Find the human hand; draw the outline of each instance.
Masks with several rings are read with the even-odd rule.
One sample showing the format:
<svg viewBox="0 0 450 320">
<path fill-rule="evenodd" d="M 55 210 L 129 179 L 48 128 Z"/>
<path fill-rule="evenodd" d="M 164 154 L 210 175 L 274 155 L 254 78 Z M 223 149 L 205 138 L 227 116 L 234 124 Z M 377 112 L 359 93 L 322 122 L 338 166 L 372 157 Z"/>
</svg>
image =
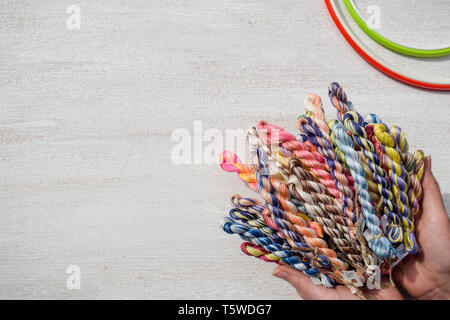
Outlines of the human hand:
<svg viewBox="0 0 450 320">
<path fill-rule="evenodd" d="M 393 275 L 395 282 L 399 285 L 413 297 L 419 299 L 450 299 L 450 223 L 438 184 L 431 171 L 431 158 L 426 156 L 425 161 L 424 176 L 422 184 L 423 191 L 422 214 L 415 222 L 415 234 L 422 251 L 415 255 L 409 255 L 394 268 Z M 346 287 L 339 285 L 332 289 L 314 285 L 308 277 L 298 271 L 286 266 L 279 266 L 274 270 L 273 275 L 289 282 L 297 291 L 300 296 L 305 299 L 359 299 L 359 297 L 350 293 Z M 390 287 L 385 289 L 375 290 L 367 290 L 363 292 L 367 299 L 378 299 L 382 300 L 403 299 L 401 292 L 396 288 Z M 388 281 L 384 278 L 382 282 L 382 288 Z"/>
</svg>

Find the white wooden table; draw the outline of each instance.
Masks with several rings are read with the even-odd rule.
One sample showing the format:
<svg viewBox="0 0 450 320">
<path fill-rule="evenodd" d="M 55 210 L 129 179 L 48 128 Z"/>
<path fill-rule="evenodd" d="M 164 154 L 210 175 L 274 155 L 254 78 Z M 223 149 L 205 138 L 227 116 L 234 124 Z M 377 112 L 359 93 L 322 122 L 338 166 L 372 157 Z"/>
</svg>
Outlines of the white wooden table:
<svg viewBox="0 0 450 320">
<path fill-rule="evenodd" d="M 447 206 L 450 202 L 450 181 L 448 139 L 450 119 L 449 94 L 416 89 L 392 80 L 372 68 L 356 54 L 337 30 L 322 1 L 223 1 L 151 0 L 77 1 L 81 11 L 81 29 L 68 30 L 66 25 L 68 1 L 30 1 L 6 0 L 0 6 L 0 298 L 74 298 L 140 298 L 284 299 L 299 297 L 289 285 L 270 276 L 274 266 L 246 256 L 239 251 L 240 239 L 222 232 L 218 223 L 228 210 L 228 197 L 235 192 L 252 195 L 234 175 L 223 173 L 217 165 L 173 165 L 170 156 L 174 143 L 170 135 L 177 127 L 193 131 L 195 121 L 202 121 L 204 129 L 245 129 L 263 119 L 295 132 L 295 119 L 303 110 L 303 101 L 308 92 L 322 95 L 328 118 L 336 116 L 327 98 L 327 86 L 332 81 L 340 82 L 361 113 L 376 112 L 386 121 L 404 128 L 413 151 L 419 146 L 432 157 L 433 171 L 439 181 Z M 68 290 L 66 268 L 74 264 L 81 268 L 81 290 Z"/>
</svg>

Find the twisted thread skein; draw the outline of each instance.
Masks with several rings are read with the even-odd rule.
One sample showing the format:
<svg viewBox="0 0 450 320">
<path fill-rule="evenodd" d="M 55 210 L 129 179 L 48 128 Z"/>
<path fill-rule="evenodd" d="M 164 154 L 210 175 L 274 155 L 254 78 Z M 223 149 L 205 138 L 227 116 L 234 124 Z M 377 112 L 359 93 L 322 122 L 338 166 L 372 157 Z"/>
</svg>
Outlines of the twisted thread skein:
<svg viewBox="0 0 450 320">
<path fill-rule="evenodd" d="M 268 146 L 264 144 L 265 142 L 259 135 L 259 131 L 254 127 L 247 131 L 247 139 L 254 148 L 259 148 L 265 152 L 269 159 L 269 170 L 271 175 L 269 178 L 271 183 L 275 190 L 276 195 L 280 202 L 283 209 L 290 213 L 297 215 L 299 215 L 307 221 L 310 221 L 309 217 L 305 213 L 305 209 L 301 202 L 295 201 L 296 199 L 292 198 L 285 184 L 288 178 L 288 174 L 285 169 L 288 165 L 289 159 L 284 156 L 276 145 L 272 145 Z"/>
<path fill-rule="evenodd" d="M 219 156 L 219 160 L 220 166 L 224 171 L 231 172 L 236 172 L 241 180 L 247 183 L 250 188 L 255 191 L 259 191 L 258 190 L 256 182 L 256 179 L 254 175 L 254 170 L 250 167 L 242 163 L 240 159 L 237 156 L 237 155 L 229 151 L 223 151 Z"/>
<path fill-rule="evenodd" d="M 409 202 L 408 203 L 408 207 L 411 213 L 409 217 L 410 219 L 414 220 L 414 215 L 412 207 L 413 205 L 413 200 L 411 196 L 415 197 L 414 192 L 410 193 L 411 187 L 411 179 L 414 174 L 415 166 L 415 156 L 409 152 L 409 145 L 407 141 L 406 136 L 403 132 L 400 127 L 395 125 L 390 128 L 391 134 L 396 141 L 396 148 L 400 155 L 402 160 L 402 164 L 404 168 L 405 168 L 407 172 L 406 177 L 407 186 L 408 190 L 407 193 Z"/>
<path fill-rule="evenodd" d="M 251 226 L 259 228 L 264 233 L 271 237 L 275 235 L 281 234 L 266 225 L 263 219 L 258 216 L 264 213 L 263 212 L 265 207 L 256 200 L 249 198 L 243 198 L 236 194 L 231 197 L 230 201 L 235 209 L 230 211 L 230 217 L 243 221 Z M 313 247 L 317 247 L 320 252 L 332 258 L 337 256 L 335 252 L 327 248 L 327 244 L 322 238 L 322 230 L 318 225 L 315 227 L 309 227 L 314 230 L 301 230 L 306 233 L 301 236 L 305 239 L 307 243 Z M 333 262 L 343 265 L 341 261 L 337 260 Z"/>
<path fill-rule="evenodd" d="M 326 242 L 319 238 L 315 231 L 307 227 L 307 223 L 298 216 L 294 216 L 298 224 L 301 220 L 302 226 L 292 224 L 286 220 L 286 212 L 280 209 L 280 204 L 273 195 L 274 190 L 267 176 L 267 155 L 258 148 L 256 148 L 253 154 L 253 164 L 258 181 L 258 186 L 264 199 L 266 200 L 266 207 L 270 213 L 272 218 L 279 227 L 281 233 L 286 234 L 289 244 L 293 247 L 306 252 L 314 251 L 314 247 L 317 247 L 318 251 L 328 255 L 332 254 L 332 252 L 328 250 Z M 318 256 L 328 260 L 328 257 L 321 254 L 315 254 L 312 258 L 314 263 Z M 304 236 L 303 238 L 307 243 L 301 243 L 302 239 L 295 231 L 297 231 Z"/>
<path fill-rule="evenodd" d="M 224 217 L 221 224 L 224 231 L 230 234 L 238 234 L 243 239 L 257 245 L 279 257 L 281 261 L 309 276 L 315 277 L 319 274 L 319 270 L 310 266 L 309 264 L 301 260 L 301 258 L 291 251 L 284 249 L 281 244 L 273 242 L 273 240 L 267 237 L 261 232 L 259 230 L 251 229 L 249 227 L 239 223 L 228 217 Z"/>
<path fill-rule="evenodd" d="M 243 163 L 242 162 L 237 155 L 229 151 L 223 151 L 220 157 L 220 165 L 223 170 L 229 172 L 236 172 L 239 178 L 249 186 L 252 190 L 259 191 L 257 187 L 257 180 L 253 168 Z M 289 201 L 290 195 L 286 193 L 287 189 L 284 184 L 279 181 L 271 176 L 270 179 L 272 183 L 275 188 L 277 197 L 281 203 L 282 207 L 290 212 L 293 212 L 301 216 L 304 220 L 309 220 L 309 217 L 304 214 L 305 209 L 299 202 L 295 203 Z"/>
<path fill-rule="evenodd" d="M 391 242 L 395 244 L 403 242 L 404 234 L 402 223 L 403 217 L 398 209 L 397 202 L 391 190 L 391 183 L 386 179 L 386 185 L 382 184 L 381 190 L 384 203 L 384 211 L 387 216 L 390 223 L 386 230 L 386 234 L 388 238 Z M 382 149 L 381 144 L 375 137 L 373 124 L 367 124 L 365 128 L 369 138 L 373 143 L 378 155 L 380 155 L 379 160 L 378 164 L 384 166 L 386 157 Z"/>
<path fill-rule="evenodd" d="M 292 156 L 291 152 L 285 149 L 278 145 L 273 144 L 267 145 L 267 139 L 260 137 L 259 130 L 255 127 L 251 127 L 247 132 L 247 140 L 252 148 L 258 147 L 268 155 L 270 164 L 269 167 L 271 176 L 277 176 L 281 179 L 286 181 L 287 177 L 283 176 L 283 172 L 282 168 L 288 165 L 289 158 Z"/>
<path fill-rule="evenodd" d="M 309 254 L 309 258 L 311 258 L 314 260 L 318 258 L 318 253 L 323 253 L 327 255 L 333 255 L 330 257 L 326 257 L 330 259 L 332 266 L 342 270 L 346 270 L 346 265 L 342 261 L 338 259 L 336 254 L 333 250 L 326 248 L 310 248 L 306 247 L 302 249 L 307 251 L 306 253 L 314 251 L 314 255 Z M 261 210 L 260 205 L 256 200 L 248 198 L 243 198 L 237 195 L 232 195 L 231 201 L 236 208 L 245 209 L 249 210 L 251 212 L 260 213 Z M 329 267 L 329 261 L 325 260 L 324 263 L 326 264 L 317 264 L 313 260 L 313 264 L 322 271 L 325 272 L 328 270 L 324 269 Z M 334 272 L 338 274 L 333 274 L 327 273 L 330 277 L 335 277 L 342 282 L 342 279 L 339 272 Z M 270 229 L 270 227 L 261 227 L 261 223 L 257 223 L 259 230 L 264 233 L 264 229 Z M 326 279 L 322 279 L 322 283 L 325 281 L 327 282 L 323 285 L 329 285 L 329 278 L 324 278 Z M 233 219 L 234 210 L 230 210 L 230 215 Z M 325 241 L 321 240 L 326 247 L 327 245 Z M 246 218 L 249 216 L 245 216 L 245 220 Z"/>
<path fill-rule="evenodd" d="M 399 127 L 395 125 L 390 128 L 390 131 L 393 137 L 396 141 L 396 145 L 397 149 L 399 152 L 402 159 L 403 166 L 404 166 L 408 173 L 412 173 L 414 171 L 415 161 L 414 156 L 409 151 L 409 145 L 407 141 L 406 136 L 400 127 Z"/>
<path fill-rule="evenodd" d="M 257 180 L 253 168 L 243 163 L 242 162 L 237 155 L 232 152 L 226 150 L 221 153 L 219 157 L 220 163 L 221 168 L 225 171 L 230 172 L 236 172 L 239 178 L 244 182 L 253 190 L 258 192 L 257 184 Z M 282 205 L 283 208 L 291 212 L 297 213 L 299 215 L 305 220 L 309 220 L 309 217 L 304 214 L 305 208 L 298 202 L 294 203 L 289 201 L 290 195 L 286 194 L 287 188 L 276 179 L 271 176 L 270 179 L 272 183 L 275 188 L 277 197 Z M 280 170 L 275 172 L 281 172 Z"/>
<path fill-rule="evenodd" d="M 305 108 L 309 116 L 320 130 L 322 135 L 329 143 L 330 147 L 334 149 L 336 155 L 339 161 L 345 166 L 345 157 L 339 149 L 340 148 L 335 147 L 331 137 L 330 132 L 328 124 L 326 120 L 322 102 L 320 96 L 314 94 L 310 94 L 305 100 Z M 351 190 L 354 191 L 353 186 L 354 182 L 353 179 L 345 167 L 343 167 L 344 173 L 349 183 Z M 353 107 L 350 108 L 353 110 Z M 297 125 L 298 127 L 298 120 Z"/>
<path fill-rule="evenodd" d="M 392 135 L 396 141 L 396 145 L 402 159 L 403 165 L 408 172 L 407 178 L 408 190 L 407 195 L 408 195 L 411 213 L 410 218 L 413 220 L 419 214 L 420 208 L 420 199 L 422 195 L 421 184 L 423 178 L 424 154 L 422 150 L 417 150 L 413 155 L 409 151 L 409 145 L 407 141 L 406 136 L 403 132 L 400 127 L 393 125 L 390 130 Z M 419 161 L 418 165 L 415 164 Z"/>
<path fill-rule="evenodd" d="M 365 172 L 361 165 L 361 160 L 357 152 L 354 150 L 352 138 L 348 135 L 343 125 L 337 121 L 333 121 L 331 124 L 331 128 L 336 136 L 339 148 L 346 154 L 346 162 L 355 181 L 359 203 L 361 204 L 361 212 L 365 219 L 367 227 L 370 231 L 373 237 L 373 238 L 368 241 L 369 246 L 376 255 L 382 258 L 392 258 L 396 256 L 396 252 L 388 239 L 384 235 L 380 227 L 380 222 L 378 218 L 375 214 L 374 208 L 371 202 L 371 197 L 368 188 L 367 182 L 365 178 Z"/>
<path fill-rule="evenodd" d="M 420 215 L 421 211 L 421 201 L 423 196 L 422 185 L 424 169 L 424 151 L 420 150 L 415 151 L 413 156 L 415 160 L 414 172 L 411 176 L 411 187 L 408 191 L 408 195 L 411 201 L 411 209 L 414 220 Z"/>
<path fill-rule="evenodd" d="M 283 205 L 282 204 L 284 200 L 276 196 L 274 187 L 273 187 L 267 174 L 267 168 L 264 162 L 261 158 L 267 156 L 257 147 L 253 155 L 253 161 L 255 169 L 255 173 L 258 183 L 258 188 L 262 197 L 266 203 L 265 205 L 266 209 L 266 215 L 263 211 L 263 217 L 266 222 L 269 214 L 275 223 L 279 228 L 280 232 L 286 237 L 295 241 L 301 242 L 302 240 L 298 233 L 307 235 L 310 237 L 318 237 L 314 230 L 308 228 L 308 224 L 306 220 L 290 211 L 291 206 L 287 205 L 285 206 L 287 210 L 283 210 Z"/>
<path fill-rule="evenodd" d="M 306 111 L 310 114 L 310 116 L 314 121 L 322 132 L 322 133 L 325 137 L 329 135 L 329 128 L 327 123 L 325 119 L 325 113 L 324 115 L 323 105 L 320 96 L 313 94 L 309 94 L 305 100 L 305 107 Z"/>
<path fill-rule="evenodd" d="M 325 138 L 320 131 L 309 117 L 300 117 L 297 122 L 297 126 L 302 134 L 303 138 L 309 140 L 314 145 L 315 145 L 319 153 L 325 158 L 331 174 L 335 181 L 336 186 L 340 192 L 339 195 L 343 204 L 342 209 L 346 216 L 354 223 L 356 223 L 357 217 L 354 211 L 354 205 L 352 200 L 353 196 L 353 193 L 349 186 L 349 183 L 345 175 L 344 170 L 337 157 L 337 156 L 332 147 L 329 139 Z"/>
<path fill-rule="evenodd" d="M 347 97 L 343 89 L 335 82 L 329 86 L 330 101 L 337 110 L 337 120 L 327 123 L 320 97 L 312 94 L 305 99 L 306 112 L 297 122 L 300 133 L 297 138 L 280 127 L 261 121 L 256 128 L 251 129 L 247 139 L 256 148 L 252 155 L 252 165 L 244 165 L 235 154 L 225 151 L 221 156 L 221 166 L 223 170 L 233 172 L 252 189 L 259 192 L 265 202 L 234 194 L 230 200 L 232 208 L 222 224 L 224 231 L 239 234 L 245 242 L 240 245 L 243 252 L 264 261 L 287 265 L 309 275 L 316 284 L 319 279 L 322 284 L 329 287 L 336 281 L 354 289 L 343 271 L 352 265 L 363 282 L 373 272 L 367 266 L 380 263 L 383 274 L 392 269 L 388 267 L 397 253 L 390 243 L 403 243 L 397 249 L 399 253 L 403 245 L 409 253 L 417 253 L 418 247 L 414 234 L 414 219 L 420 214 L 421 208 L 424 155 L 420 149 L 411 154 L 405 135 L 399 127 L 386 125 L 374 114 L 369 115 L 364 122 Z M 382 220 L 383 230 L 380 225 L 379 214 L 384 214 Z M 365 225 L 368 230 L 363 233 Z M 387 238 L 383 235 L 385 229 Z"/>
<path fill-rule="evenodd" d="M 302 141 L 298 141 L 292 134 L 286 131 L 281 127 L 269 123 L 265 121 L 260 121 L 257 126 L 260 136 L 261 141 L 263 141 L 265 145 L 270 146 L 274 145 L 279 147 L 283 150 L 287 150 L 290 154 L 289 157 L 297 156 L 296 157 L 305 161 L 309 167 L 319 166 L 325 162 L 324 158 L 319 154 L 316 151 L 312 144 L 306 144 Z M 314 163 L 319 161 L 319 164 Z"/>
<path fill-rule="evenodd" d="M 296 204 L 291 203 L 287 198 L 291 195 L 287 195 L 288 189 L 276 179 L 271 177 L 270 178 L 271 187 L 276 186 L 269 195 L 266 190 L 259 191 L 265 200 L 271 202 L 275 202 L 277 206 L 281 205 L 282 208 L 286 210 L 286 216 L 289 221 L 285 223 L 285 227 L 291 227 L 290 230 L 295 231 L 295 227 L 290 225 L 289 222 L 300 227 L 307 225 L 305 221 L 310 219 L 304 213 L 297 211 Z M 222 166 L 222 169 L 228 171 L 235 172 L 234 165 L 229 161 L 237 161 L 238 168 L 242 168 L 246 173 L 244 182 L 257 185 L 257 179 L 255 173 L 251 175 L 247 173 L 250 167 L 241 163 L 240 159 L 233 153 L 228 151 L 224 151 L 229 159 L 233 159 L 228 161 L 227 166 Z M 271 221 L 266 215 L 265 222 L 274 228 L 275 222 Z M 304 210 L 303 205 L 298 205 L 298 208 Z M 315 226 L 314 230 L 320 229 L 319 226 Z"/>
<path fill-rule="evenodd" d="M 247 138 L 251 145 L 265 151 L 269 159 L 269 167 L 271 167 L 270 173 L 272 173 L 272 167 L 276 165 L 277 169 L 273 170 L 283 179 L 281 180 L 272 176 L 269 178 L 272 186 L 274 189 L 278 199 L 279 199 L 282 207 L 288 215 L 291 214 L 299 215 L 307 220 L 310 228 L 315 230 L 318 236 L 322 237 L 322 230 L 319 224 L 316 222 L 309 221 L 309 217 L 306 219 L 304 215 L 306 211 L 302 202 L 294 197 L 292 197 L 286 185 L 290 173 L 288 163 L 289 159 L 281 155 L 277 145 L 273 144 L 269 146 L 265 145 L 266 141 L 259 136 L 259 132 L 256 128 L 252 128 L 248 133 Z M 276 153 L 277 158 L 276 160 L 272 153 Z M 292 223 L 296 224 L 296 221 L 291 221 Z M 282 161 L 277 160 L 282 157 Z M 276 152 L 273 152 L 274 148 Z"/>
<path fill-rule="evenodd" d="M 341 115 L 342 123 L 345 127 L 352 135 L 355 142 L 363 150 L 358 154 L 365 159 L 365 163 L 371 172 L 373 181 L 376 183 L 378 192 L 384 205 L 383 210 L 391 224 L 387 229 L 387 236 L 391 243 L 396 243 L 403 240 L 403 229 L 399 224 L 401 219 L 399 215 L 398 208 L 394 201 L 394 197 L 390 189 L 390 185 L 385 171 L 382 167 L 382 162 L 377 153 L 380 149 L 372 142 L 370 134 L 371 127 L 363 129 L 363 118 L 356 112 L 350 110 L 345 92 L 337 83 L 331 83 L 329 90 L 330 98 L 333 104 Z M 373 120 L 380 121 L 376 115 L 371 115 Z M 341 111 L 346 111 L 343 115 Z M 377 201 L 373 203 L 377 206 Z M 364 170 L 367 175 L 367 170 Z M 378 205 L 380 209 L 382 207 Z"/>
<path fill-rule="evenodd" d="M 233 194 L 230 200 L 234 209 L 230 209 L 229 215 L 232 219 L 239 220 L 239 222 L 249 226 L 249 227 L 256 228 L 269 237 L 275 240 L 284 239 L 283 235 L 279 233 L 277 229 L 272 228 L 265 223 L 261 216 L 261 215 L 265 208 L 264 204 L 260 204 L 257 200 L 250 198 L 243 198 L 239 195 Z"/>
<path fill-rule="evenodd" d="M 333 178 L 329 172 L 324 159 L 318 152 L 311 152 L 305 145 L 305 144 L 295 139 L 295 137 L 291 134 L 286 132 L 283 128 L 272 125 L 262 121 L 258 125 L 258 130 L 267 130 L 268 144 L 275 142 L 292 152 L 293 156 L 301 160 L 311 171 L 327 189 L 328 193 L 338 199 L 340 195 Z M 273 139 L 278 135 L 278 140 Z"/>
<path fill-rule="evenodd" d="M 323 109 L 323 105 L 320 96 L 314 94 L 310 94 L 305 100 L 305 108 L 307 112 L 306 116 L 301 116 L 297 118 L 297 128 L 298 126 L 298 119 L 304 117 L 308 117 L 312 119 L 317 128 L 321 131 L 322 137 L 328 141 L 333 148 L 333 145 L 330 134 L 331 130 L 330 129 L 327 121 L 325 118 L 325 113 Z M 343 169 L 346 177 L 353 192 L 353 178 L 349 173 L 345 166 L 345 162 L 341 163 L 344 165 Z M 349 110 L 353 111 L 354 108 L 350 101 L 347 101 Z M 334 152 L 337 154 L 339 149 L 337 147 Z"/>
<path fill-rule="evenodd" d="M 369 191 L 371 193 L 372 201 L 378 214 L 381 209 L 382 201 L 380 187 L 383 188 L 383 184 L 386 180 L 385 178 L 386 174 L 376 163 L 378 159 L 375 150 L 368 139 L 364 131 L 362 118 L 355 110 L 351 102 L 347 100 L 347 95 L 341 86 L 338 83 L 334 82 L 329 85 L 329 97 L 332 104 L 337 109 L 338 119 L 350 133 L 355 143 L 362 149 L 358 151 L 363 162 L 361 163 L 365 173 Z"/>
<path fill-rule="evenodd" d="M 239 226 L 239 232 L 237 232 L 237 229 L 233 229 L 233 232 L 246 237 L 244 240 L 249 240 L 247 239 L 254 238 L 250 241 L 259 245 L 266 245 L 272 243 L 277 243 L 287 248 L 287 243 L 285 238 L 279 237 L 273 237 L 274 233 L 266 234 L 266 232 L 269 227 L 265 225 L 258 227 L 253 226 L 249 224 L 244 220 L 239 221 L 239 220 L 234 218 L 237 209 L 231 209 L 229 215 L 227 218 L 229 222 L 233 225 Z M 227 232 L 230 233 L 228 229 L 227 230 L 223 229 Z"/>
<path fill-rule="evenodd" d="M 403 243 L 408 253 L 414 254 L 418 252 L 418 246 L 414 234 L 414 225 L 411 219 L 412 219 L 409 201 L 407 194 L 408 188 L 407 179 L 409 178 L 406 169 L 401 165 L 402 161 L 400 155 L 395 148 L 395 141 L 385 124 L 380 123 L 373 126 L 374 133 L 374 137 L 379 141 L 381 146 L 380 151 L 380 155 L 384 156 L 384 164 L 389 172 L 390 180 L 392 184 L 391 188 L 395 198 L 399 213 L 402 215 L 402 225 L 404 233 L 403 238 Z"/>
<path fill-rule="evenodd" d="M 272 239 L 272 242 L 281 244 L 283 248 L 289 247 L 289 245 L 279 232 L 267 225 L 260 216 L 265 207 L 264 205 L 260 204 L 257 200 L 249 198 L 243 198 L 236 194 L 231 197 L 230 201 L 234 208 L 230 210 L 229 216 L 235 221 L 239 220 L 240 223 L 251 229 L 256 229 L 269 238 Z M 245 254 L 254 256 L 263 260 L 271 262 L 280 262 L 280 258 L 266 250 L 259 248 L 266 252 L 264 254 L 255 250 L 257 245 L 253 243 L 253 249 L 246 246 L 241 248 Z M 261 241 L 258 239 L 252 242 Z M 226 232 L 231 231 L 227 229 Z"/>
<path fill-rule="evenodd" d="M 257 245 L 250 242 L 243 242 L 240 247 L 242 252 L 246 254 L 247 255 L 255 257 L 267 262 L 273 262 L 279 264 L 285 264 L 274 254 Z"/>
<path fill-rule="evenodd" d="M 265 206 L 254 199 L 250 198 L 244 198 L 237 194 L 233 194 L 230 199 L 230 202 L 234 208 L 239 209 L 235 211 L 230 211 L 230 215 L 231 217 L 245 222 L 254 227 L 263 228 L 267 224 L 261 217 L 264 212 Z M 313 237 L 314 238 L 318 237 L 322 238 L 323 236 L 322 230 L 318 224 L 312 221 L 309 226 L 310 230 L 300 228 L 299 230 L 307 233 L 303 234 L 303 238 Z M 277 230 L 268 226 L 261 230 L 262 232 L 270 236 L 277 235 L 284 236 Z M 319 248 L 324 245 L 326 246 L 326 243 L 321 238 L 319 243 L 314 243 L 312 239 L 310 244 Z"/>
<path fill-rule="evenodd" d="M 386 173 L 380 165 L 381 163 L 376 153 L 376 150 L 373 144 L 368 138 L 367 134 L 363 126 L 363 120 L 359 113 L 355 111 L 349 111 L 343 116 L 344 120 L 343 125 L 353 139 L 356 145 L 359 149 L 358 153 L 362 160 L 361 164 L 365 172 L 367 183 L 368 181 L 368 190 L 370 193 L 372 198 L 372 202 L 378 214 L 381 210 L 381 208 L 383 201 L 382 197 L 383 189 L 388 189 L 388 183 L 386 179 Z"/>
<path fill-rule="evenodd" d="M 323 235 L 323 230 L 320 224 L 316 221 L 309 221 L 309 229 L 298 229 L 298 230 L 305 242 L 309 244 L 313 248 L 317 248 L 319 252 L 323 254 L 330 259 L 332 264 L 339 270 L 345 270 L 346 266 L 344 262 L 337 258 L 337 253 L 333 250 L 328 248 L 328 245 L 326 241 L 322 239 Z M 275 185 L 282 186 L 281 190 L 282 189 L 289 193 L 287 186 L 282 183 L 278 180 L 272 181 L 272 186 L 276 189 Z M 314 231 L 315 232 L 311 232 L 310 229 Z M 305 206 L 308 204 L 302 204 Z"/>
<path fill-rule="evenodd" d="M 249 226 L 239 222 L 230 217 L 224 217 L 221 224 L 224 231 L 230 234 L 237 234 L 243 239 L 247 241 L 251 241 L 253 243 L 261 246 L 267 250 L 272 251 L 265 247 L 273 244 L 277 244 L 281 247 L 285 243 L 284 239 L 278 241 L 268 237 L 257 228 L 253 228 Z M 282 256 L 277 254 L 277 256 Z"/>
<path fill-rule="evenodd" d="M 350 235 L 350 230 L 346 223 L 346 219 L 343 214 L 341 205 L 326 193 L 324 186 L 316 182 L 312 174 L 303 168 L 300 160 L 293 158 L 290 162 L 291 175 L 289 179 L 288 187 L 292 194 L 303 201 L 304 205 L 307 210 L 319 224 L 330 238 L 339 250 L 343 252 L 350 261 L 355 265 L 362 268 L 362 261 L 357 243 Z"/>
</svg>

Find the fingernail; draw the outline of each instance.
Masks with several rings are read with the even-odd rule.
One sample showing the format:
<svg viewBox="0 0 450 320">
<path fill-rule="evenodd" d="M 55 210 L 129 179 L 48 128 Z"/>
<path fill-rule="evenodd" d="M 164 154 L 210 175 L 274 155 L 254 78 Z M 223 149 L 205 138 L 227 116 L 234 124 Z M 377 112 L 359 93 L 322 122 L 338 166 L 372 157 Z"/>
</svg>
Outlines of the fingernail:
<svg viewBox="0 0 450 320">
<path fill-rule="evenodd" d="M 274 276 L 280 278 L 284 280 L 287 278 L 287 273 L 283 271 L 277 270 L 279 269 L 275 269 L 272 274 Z"/>
<path fill-rule="evenodd" d="M 431 159 L 431 155 L 426 157 L 425 156 L 426 162 L 425 161 L 426 169 L 431 171 L 431 165 L 432 167 Z"/>
</svg>

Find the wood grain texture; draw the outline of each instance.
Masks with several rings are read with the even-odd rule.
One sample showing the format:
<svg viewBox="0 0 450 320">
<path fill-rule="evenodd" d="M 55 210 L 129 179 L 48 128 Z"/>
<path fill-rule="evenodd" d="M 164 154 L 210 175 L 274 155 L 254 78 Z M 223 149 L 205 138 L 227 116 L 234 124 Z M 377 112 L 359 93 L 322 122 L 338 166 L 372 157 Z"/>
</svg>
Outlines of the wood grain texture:
<svg viewBox="0 0 450 320">
<path fill-rule="evenodd" d="M 170 136 L 177 127 L 193 131 L 194 120 L 201 120 L 205 129 L 247 128 L 263 118 L 295 132 L 294 120 L 302 110 L 306 93 L 317 93 L 323 97 L 328 118 L 335 115 L 327 99 L 327 86 L 333 80 L 341 83 L 361 113 L 376 112 L 389 123 L 396 123 L 405 130 L 412 150 L 421 147 L 433 158 L 433 167 L 448 207 L 450 203 L 449 152 L 450 117 L 449 94 L 419 90 L 399 83 L 374 70 L 355 53 L 336 29 L 322 1 L 246 1 L 120 0 L 78 1 L 81 8 L 81 30 L 67 30 L 66 24 L 68 1 L 8 1 L 0 3 L 0 156 L 0 298 L 98 299 L 134 298 L 291 299 L 299 298 L 290 286 L 270 275 L 274 266 L 240 254 L 238 237 L 227 235 L 219 229 L 219 221 L 228 211 L 228 198 L 233 192 L 252 195 L 234 176 L 222 172 L 217 165 L 174 165 L 169 158 L 173 145 Z M 80 266 L 82 275 L 81 290 L 66 290 L 66 267 L 73 264 Z"/>
</svg>

